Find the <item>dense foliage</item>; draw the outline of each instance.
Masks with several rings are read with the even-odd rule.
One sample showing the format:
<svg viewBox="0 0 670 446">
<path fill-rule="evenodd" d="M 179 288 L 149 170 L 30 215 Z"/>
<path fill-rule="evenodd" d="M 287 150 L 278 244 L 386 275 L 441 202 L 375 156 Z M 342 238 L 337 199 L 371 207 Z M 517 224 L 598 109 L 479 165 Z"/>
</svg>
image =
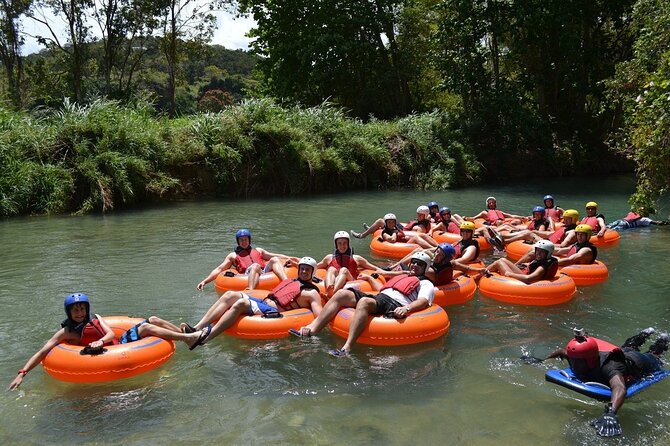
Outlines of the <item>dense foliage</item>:
<svg viewBox="0 0 670 446">
<path fill-rule="evenodd" d="M 237 195 L 425 184 L 440 187 L 486 178 L 492 180 L 531 175 L 563 175 L 604 173 L 637 168 L 639 183 L 631 204 L 650 208 L 670 184 L 670 147 L 668 135 L 670 18 L 668 3 L 660 0 L 527 0 L 250 0 L 201 2 L 194 0 L 7 0 L 0 3 L 0 93 L 3 97 L 7 148 L 22 124 L 42 132 L 3 151 L 2 192 L 16 187 L 24 192 L 3 195 L 3 213 L 105 210 L 112 206 L 183 193 L 218 190 Z M 213 11 L 225 7 L 256 19 L 251 54 L 208 45 L 215 24 Z M 44 23 L 49 32 L 38 38 L 46 49 L 28 57 L 21 55 L 22 27 L 28 20 Z M 153 148 L 138 152 L 120 146 L 129 136 L 117 127 L 125 118 L 145 139 L 130 146 Z M 68 25 L 62 36 L 49 26 L 44 10 L 51 11 Z M 61 138 L 66 121 L 79 123 L 68 129 L 64 154 L 50 138 Z M 100 113 L 107 119 L 96 137 L 90 117 Z M 272 167 L 278 163 L 291 174 L 276 175 Z M 267 98 L 236 106 L 250 97 Z"/>
<path fill-rule="evenodd" d="M 201 194 L 236 196 L 309 193 L 347 190 L 364 187 L 422 187 L 436 189 L 468 184 L 477 178 L 479 170 L 470 151 L 458 143 L 458 131 L 449 115 L 442 113 L 412 115 L 393 121 L 372 121 L 364 123 L 346 117 L 340 109 L 325 105 L 308 108 L 283 108 L 266 99 L 248 101 L 216 113 L 173 119 L 155 117 L 150 106 L 140 101 L 121 108 L 117 102 L 96 101 L 85 107 L 67 103 L 59 112 L 37 117 L 0 108 L 0 216 L 27 213 L 104 211 L 149 200 Z"/>
</svg>

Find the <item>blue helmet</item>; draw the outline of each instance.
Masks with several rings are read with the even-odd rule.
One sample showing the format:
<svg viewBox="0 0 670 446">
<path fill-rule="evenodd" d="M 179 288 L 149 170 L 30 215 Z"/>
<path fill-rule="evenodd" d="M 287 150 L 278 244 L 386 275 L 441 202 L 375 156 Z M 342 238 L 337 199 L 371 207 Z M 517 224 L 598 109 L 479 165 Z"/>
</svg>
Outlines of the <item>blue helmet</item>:
<svg viewBox="0 0 670 446">
<path fill-rule="evenodd" d="M 553 196 L 548 194 L 549 195 L 545 195 L 543 199 L 543 202 L 547 200 L 550 200 L 555 201 Z"/>
<path fill-rule="evenodd" d="M 84 303 L 86 307 L 87 317 L 90 313 L 90 303 L 89 299 L 87 295 L 83 293 L 74 293 L 67 296 L 64 301 L 64 309 L 66 314 L 69 319 L 70 317 L 70 307 L 77 303 Z"/>
<path fill-rule="evenodd" d="M 247 229 L 241 229 L 236 232 L 236 239 L 238 242 L 239 244 L 239 238 L 245 236 L 249 237 L 249 241 L 251 242 L 251 234 L 249 230 Z"/>
<path fill-rule="evenodd" d="M 542 213 L 544 216 L 545 210 L 545 208 L 541 206 L 535 206 L 532 211 L 533 213 L 538 212 Z"/>
<path fill-rule="evenodd" d="M 437 202 L 433 201 L 429 202 L 427 206 L 430 208 L 435 207 L 439 207 Z"/>
<path fill-rule="evenodd" d="M 439 212 L 440 214 L 447 213 L 451 213 L 451 211 L 449 207 L 444 207 L 440 208 Z"/>
<path fill-rule="evenodd" d="M 438 248 L 442 250 L 446 257 L 446 260 L 449 261 L 453 258 L 456 252 L 454 247 L 451 244 L 447 243 L 439 243 Z"/>
</svg>

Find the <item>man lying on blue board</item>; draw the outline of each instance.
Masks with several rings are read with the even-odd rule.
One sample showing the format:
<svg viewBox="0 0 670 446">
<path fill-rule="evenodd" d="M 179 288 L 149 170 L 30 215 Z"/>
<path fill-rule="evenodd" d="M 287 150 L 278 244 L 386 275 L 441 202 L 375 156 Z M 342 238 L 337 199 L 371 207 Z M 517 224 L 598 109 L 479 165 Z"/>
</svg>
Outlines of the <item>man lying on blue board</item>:
<svg viewBox="0 0 670 446">
<path fill-rule="evenodd" d="M 608 385 L 611 389 L 611 401 L 606 405 L 604 414 L 599 418 L 591 423 L 596 429 L 598 435 L 605 437 L 621 435 L 622 429 L 616 414 L 619 408 L 623 405 L 626 395 L 626 384 L 642 378 L 656 371 L 661 370 L 662 364 L 660 357 L 668 348 L 668 334 L 662 333 L 646 353 L 642 353 L 638 350 L 654 332 L 654 328 L 648 328 L 626 340 L 621 348 L 615 348 L 610 351 L 600 351 L 595 338 L 589 337 L 582 329 L 574 329 L 575 337 L 569 342 L 565 348 L 560 348 L 551 353 L 546 359 L 555 358 L 567 359 L 574 374 L 583 382 L 596 382 Z"/>
</svg>

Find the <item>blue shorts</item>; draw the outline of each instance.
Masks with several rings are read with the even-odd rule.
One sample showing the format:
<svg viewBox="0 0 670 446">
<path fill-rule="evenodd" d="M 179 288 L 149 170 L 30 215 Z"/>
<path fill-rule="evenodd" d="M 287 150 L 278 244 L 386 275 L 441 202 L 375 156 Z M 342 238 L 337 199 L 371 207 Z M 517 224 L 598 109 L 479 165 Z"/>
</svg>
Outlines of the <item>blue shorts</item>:
<svg viewBox="0 0 670 446">
<path fill-rule="evenodd" d="M 270 313 L 276 313 L 280 310 L 266 303 L 261 299 L 255 298 L 250 296 L 243 293 L 244 298 L 249 301 L 250 307 L 248 315 L 254 315 Z"/>
<path fill-rule="evenodd" d="M 141 338 L 138 332 L 139 327 L 144 324 L 149 322 L 146 318 L 145 320 L 127 330 L 127 331 L 123 333 L 119 339 L 119 344 L 124 344 L 137 341 Z"/>
</svg>

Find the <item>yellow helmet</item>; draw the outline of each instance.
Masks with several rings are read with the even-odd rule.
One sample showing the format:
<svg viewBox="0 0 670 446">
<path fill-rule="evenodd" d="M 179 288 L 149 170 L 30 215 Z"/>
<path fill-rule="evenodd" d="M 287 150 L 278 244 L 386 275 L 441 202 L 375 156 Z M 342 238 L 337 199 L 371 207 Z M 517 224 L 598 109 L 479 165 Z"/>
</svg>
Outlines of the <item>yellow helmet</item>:
<svg viewBox="0 0 670 446">
<path fill-rule="evenodd" d="M 563 214 L 563 217 L 569 217 L 576 221 L 577 220 L 579 219 L 579 213 L 577 210 L 571 209 L 567 209 L 569 210 L 565 210 Z"/>
<path fill-rule="evenodd" d="M 472 222 L 467 221 L 460 224 L 460 230 L 467 230 L 474 231 L 475 229 L 475 224 Z"/>
<path fill-rule="evenodd" d="M 579 232 L 587 234 L 587 236 L 589 239 L 592 235 L 592 229 L 590 225 L 586 224 L 581 224 L 576 226 L 575 231 L 577 233 Z"/>
<path fill-rule="evenodd" d="M 586 204 L 586 208 L 592 207 L 597 208 L 598 206 L 599 205 L 595 202 L 591 201 L 587 203 Z"/>
</svg>

